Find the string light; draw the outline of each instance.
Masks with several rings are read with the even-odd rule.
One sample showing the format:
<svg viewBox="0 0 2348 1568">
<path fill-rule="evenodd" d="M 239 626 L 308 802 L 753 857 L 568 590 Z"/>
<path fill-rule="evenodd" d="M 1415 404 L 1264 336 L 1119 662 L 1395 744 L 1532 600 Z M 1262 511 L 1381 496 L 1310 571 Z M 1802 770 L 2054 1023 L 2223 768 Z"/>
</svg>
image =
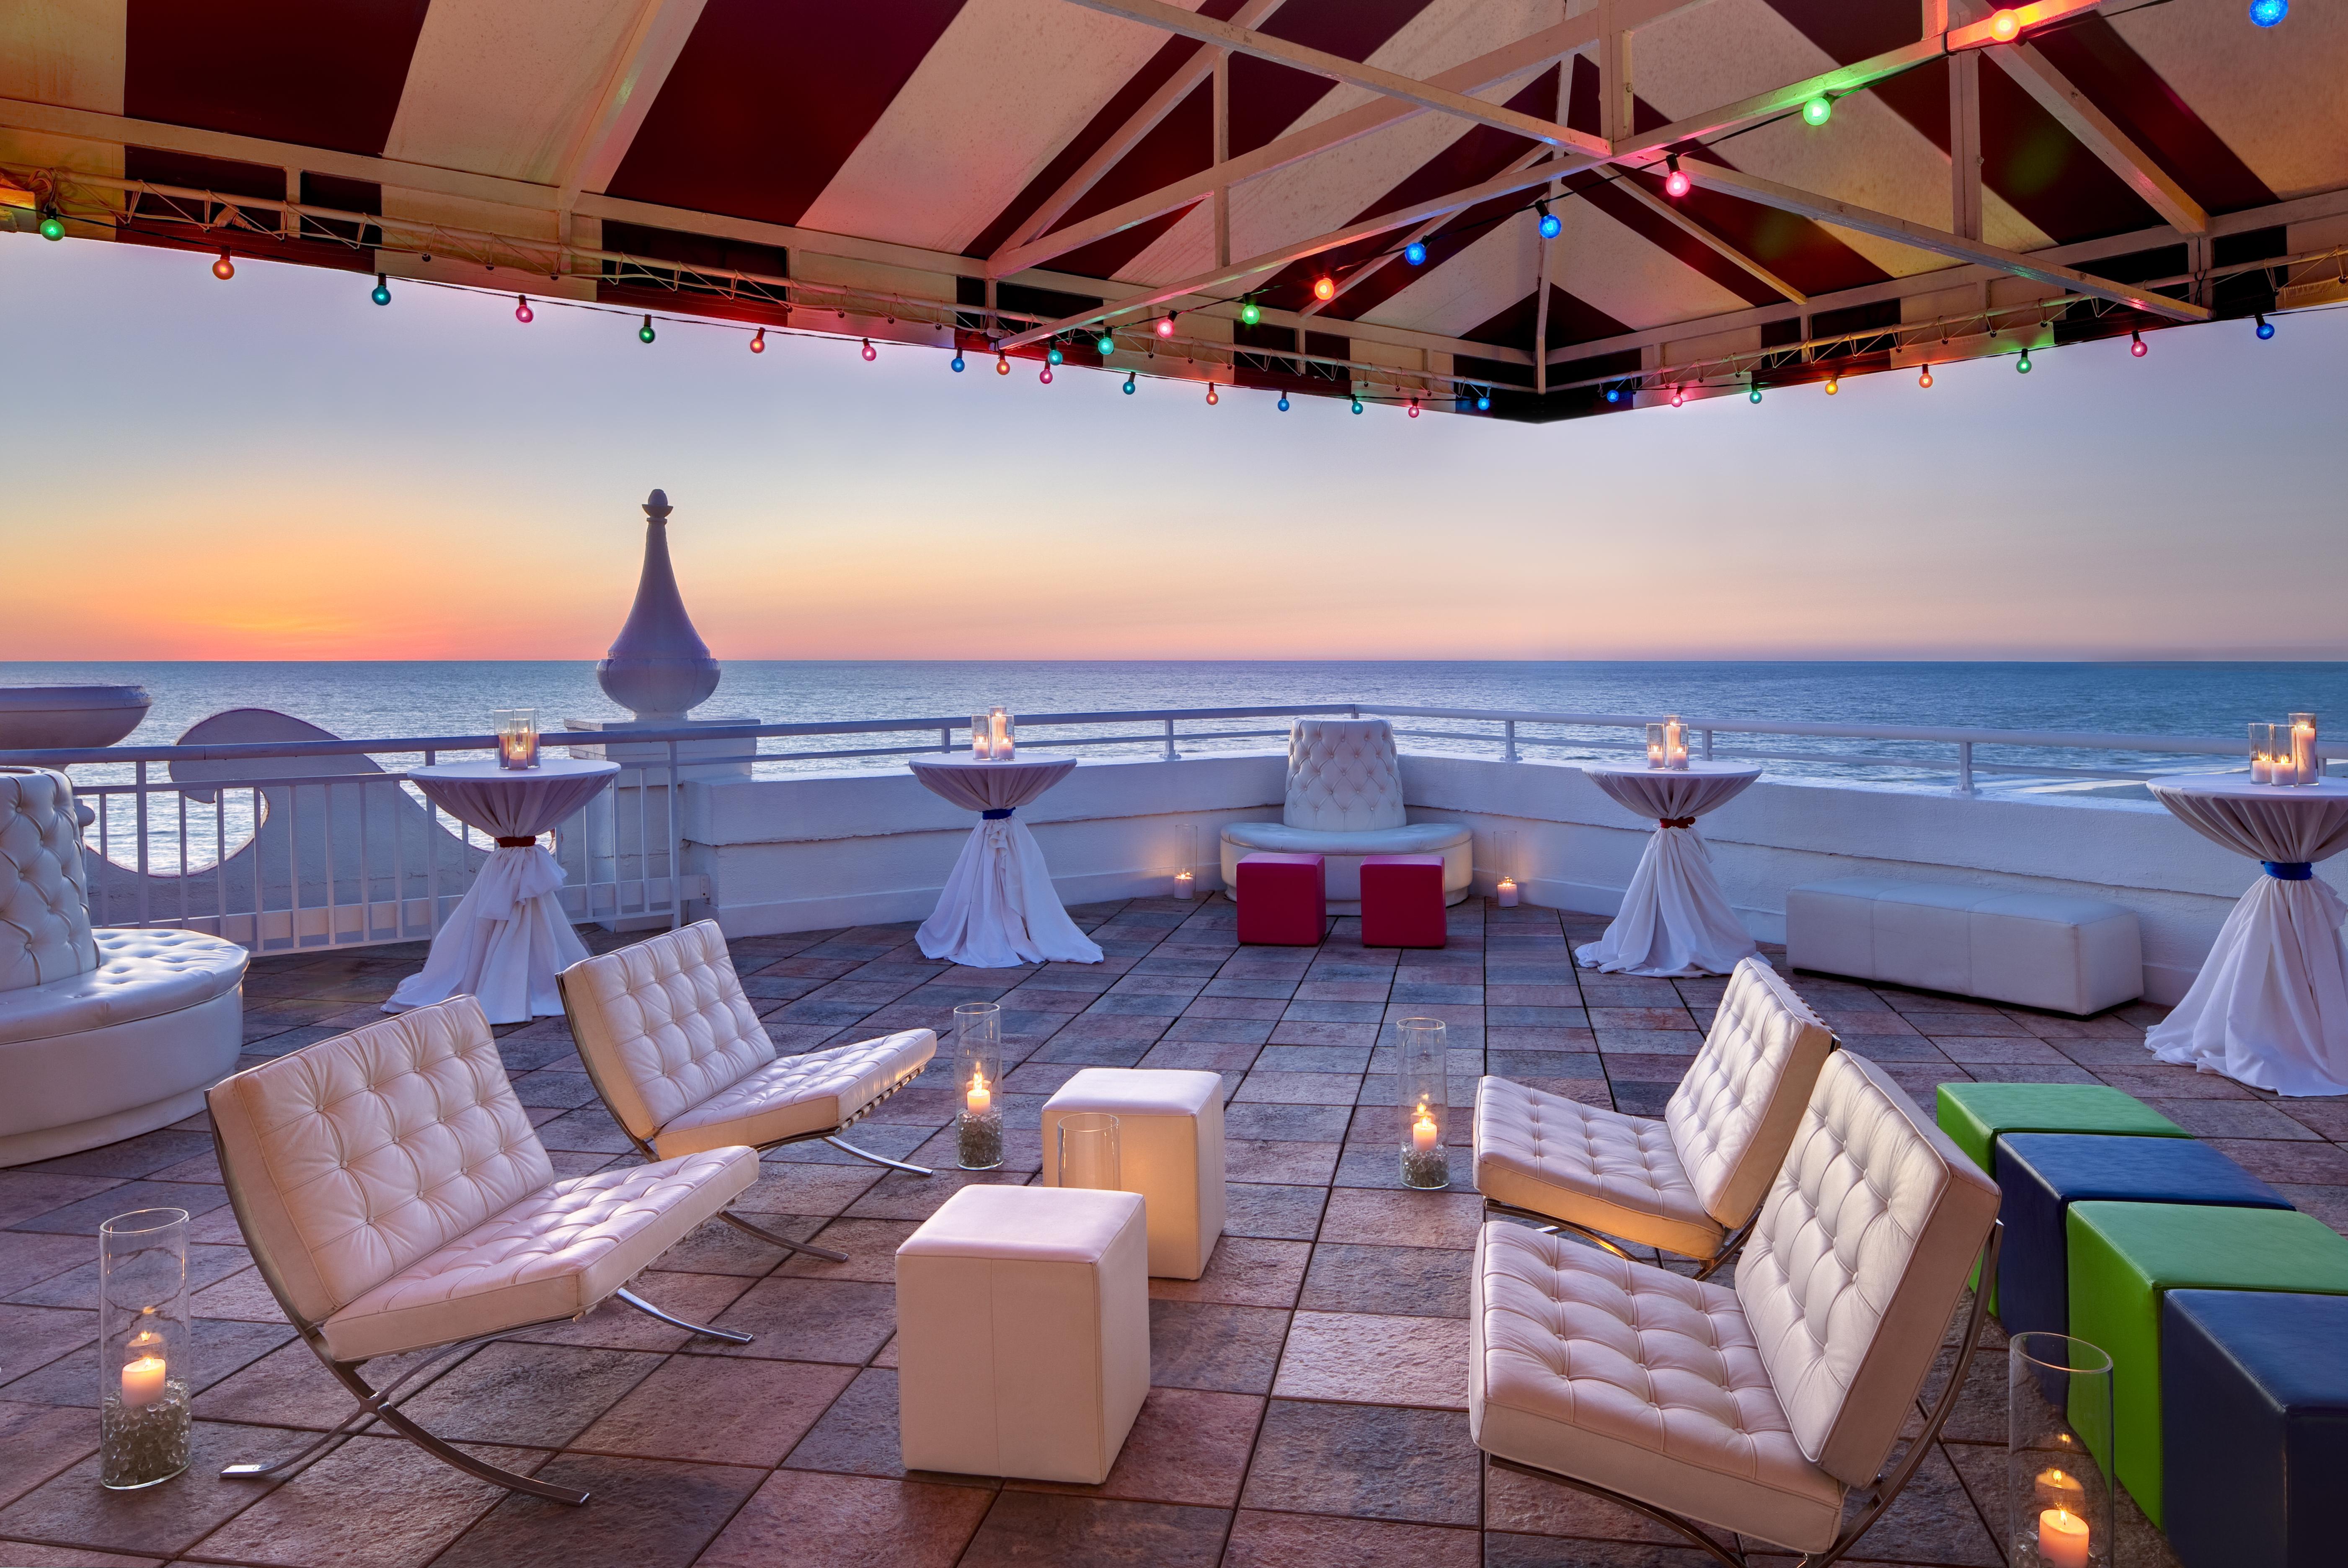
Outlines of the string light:
<svg viewBox="0 0 2348 1568">
<path fill-rule="evenodd" d="M 997 364 L 995 369 L 997 375 L 1008 375 L 1010 368 L 1007 362 L 1007 354 L 1002 351 L 998 351 Z"/>
<path fill-rule="evenodd" d="M 2259 312 L 2255 313 L 2256 326 L 2256 336 L 2262 341 L 2271 340 L 2275 334 L 2276 330 L 2272 323 L 2268 321 L 2263 312 Z"/>
<path fill-rule="evenodd" d="M 232 259 L 229 251 L 223 249 L 219 257 L 212 265 L 211 272 L 216 278 L 221 281 L 229 281 L 234 277 L 235 270 Z"/>
<path fill-rule="evenodd" d="M 1129 372 L 1128 375 L 1123 385 L 1123 392 L 1128 395 L 1134 395 L 1137 389 L 1136 377 L 1136 373 Z"/>
<path fill-rule="evenodd" d="M 1830 374 L 1824 385 L 1824 389 L 1827 395 L 1830 396 L 1838 395 L 1839 390 L 1838 375 Z"/>
<path fill-rule="evenodd" d="M 378 272 L 375 288 L 371 291 L 370 297 L 377 306 L 387 306 L 391 302 L 391 292 L 387 286 L 386 274 Z"/>
<path fill-rule="evenodd" d="M 1604 400 L 1611 405 L 1619 403 L 1622 393 L 1619 386 L 1610 384 L 1604 388 Z"/>
<path fill-rule="evenodd" d="M 749 345 L 750 352 L 754 354 L 764 354 L 766 347 L 764 337 L 764 331 L 762 327 L 755 333 Z"/>
<path fill-rule="evenodd" d="M 45 213 L 39 224 L 39 231 L 46 240 L 52 241 L 61 241 L 66 235 L 66 225 L 53 209 Z"/>
<path fill-rule="evenodd" d="M 1689 177 L 1681 169 L 1677 155 L 1672 155 L 1667 159 L 1668 171 L 1664 184 L 1666 193 L 1675 199 L 1684 198 L 1689 191 L 1693 184 Z"/>
<path fill-rule="evenodd" d="M 1251 326 L 1258 324 L 1262 318 L 1262 311 L 1260 306 L 1252 296 L 1249 296 L 1243 302 L 1238 315 L 1242 323 Z"/>
<path fill-rule="evenodd" d="M 1287 395 L 1283 392 L 1278 400 L 1276 406 L 1278 411 L 1283 413 L 1290 411 L 1291 404 Z"/>
<path fill-rule="evenodd" d="M 1420 413 L 1420 404 L 1415 399 L 1408 404 L 1407 410 L 1408 417 L 1415 419 L 1418 417 Z"/>
<path fill-rule="evenodd" d="M 1103 356 L 1107 356 L 1115 352 L 1115 343 L 1110 333 L 1105 331 L 1096 342 L 1095 346 L 1097 353 Z"/>
<path fill-rule="evenodd" d="M 2271 28 L 2284 20 L 2289 11 L 2288 0 L 2254 0 L 2249 8 L 2249 17 L 2254 25 L 2262 28 Z"/>
<path fill-rule="evenodd" d="M 1205 401 L 1210 405 L 1218 405 L 1220 398 L 1215 384 L 1209 382 Z"/>
<path fill-rule="evenodd" d="M 526 296 L 517 294 L 517 308 L 514 313 L 517 323 L 529 325 L 534 319 L 534 313 Z M 762 353 L 764 348 L 762 330 L 752 344 L 752 353 Z"/>
<path fill-rule="evenodd" d="M 1054 372 L 1051 365 L 1047 364 L 1042 369 L 1039 374 L 1039 382 L 1044 384 L 1051 384 L 1054 380 Z"/>
<path fill-rule="evenodd" d="M 2018 374 L 2026 374 L 2032 371 L 2033 364 L 2028 350 L 2024 348 L 2017 360 L 2016 370 Z"/>
<path fill-rule="evenodd" d="M 1990 21 L 1991 36 L 2002 43 L 2013 41 L 2021 33 L 2021 22 L 2014 11 L 2008 9 L 2001 9 L 1993 14 Z"/>
<path fill-rule="evenodd" d="M 1919 385 L 1921 389 L 1929 389 L 1935 384 L 1930 365 L 1926 365 L 1920 374 Z"/>
<path fill-rule="evenodd" d="M 655 341 L 656 334 L 648 313 L 644 316 L 637 336 L 642 343 L 649 344 Z"/>
<path fill-rule="evenodd" d="M 2131 333 L 2131 344 L 2130 351 L 2132 357 L 2144 358 L 2149 350 L 2142 339 L 2140 330 L 2133 330 Z"/>
<path fill-rule="evenodd" d="M 961 374 L 966 369 L 966 363 L 961 353 L 957 352 L 950 361 L 950 369 L 955 374 Z"/>
<path fill-rule="evenodd" d="M 1065 356 L 1061 349 L 1056 343 L 1048 350 L 1046 357 L 1048 364 L 1055 366 L 1062 364 L 1065 361 Z"/>
<path fill-rule="evenodd" d="M 1351 412 L 1357 415 L 1364 412 L 1364 405 L 1357 395 L 1353 399 L 1351 405 Z"/>
<path fill-rule="evenodd" d="M 1825 125 L 1830 119 L 1832 113 L 1832 103 L 1830 98 L 1824 95 L 1818 95 L 1804 102 L 1802 112 L 1805 121 L 1814 127 Z"/>
<path fill-rule="evenodd" d="M 1535 207 L 1540 215 L 1538 229 L 1541 237 L 1545 239 L 1554 239 L 1561 232 L 1561 222 L 1549 209 L 1546 200 L 1536 200 Z"/>
<path fill-rule="evenodd" d="M 1159 338 L 1170 338 L 1174 335 L 1176 328 L 1176 317 L 1179 313 L 1169 313 L 1165 316 L 1158 320 L 1155 330 Z"/>
<path fill-rule="evenodd" d="M 861 358 L 870 364 L 877 359 L 877 352 L 868 338 L 861 340 Z"/>
<path fill-rule="evenodd" d="M 1404 248 L 1403 256 L 1406 263 L 1415 267 L 1424 265 L 1427 259 L 1427 249 L 1422 241 L 1413 241 Z"/>
<path fill-rule="evenodd" d="M 1756 382 L 1749 384 L 1748 396 L 1748 401 L 1753 404 L 1757 405 L 1763 401 L 1763 394 Z"/>
<path fill-rule="evenodd" d="M 1683 393 L 1679 386 L 1674 385 L 1672 390 L 1670 397 L 1671 405 L 1675 408 L 1683 406 L 1684 400 Z"/>
<path fill-rule="evenodd" d="M 1480 393 L 1476 399 L 1477 409 L 1480 412 L 1489 411 L 1490 400 L 1488 393 Z"/>
<path fill-rule="evenodd" d="M 1312 292 L 1315 299 L 1325 302 L 1334 298 L 1337 285 L 1333 278 L 1325 274 L 1316 278 L 1312 287 Z"/>
</svg>

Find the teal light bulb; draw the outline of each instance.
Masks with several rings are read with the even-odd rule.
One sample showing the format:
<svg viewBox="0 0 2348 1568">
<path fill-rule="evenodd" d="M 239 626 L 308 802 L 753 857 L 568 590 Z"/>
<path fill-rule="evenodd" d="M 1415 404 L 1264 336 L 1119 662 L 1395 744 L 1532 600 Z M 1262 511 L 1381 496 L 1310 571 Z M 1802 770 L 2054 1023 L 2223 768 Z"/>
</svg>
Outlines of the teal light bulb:
<svg viewBox="0 0 2348 1568">
<path fill-rule="evenodd" d="M 369 296 L 377 306 L 387 306 L 391 301 L 391 294 L 385 275 L 378 274 L 377 282 Z"/>
</svg>

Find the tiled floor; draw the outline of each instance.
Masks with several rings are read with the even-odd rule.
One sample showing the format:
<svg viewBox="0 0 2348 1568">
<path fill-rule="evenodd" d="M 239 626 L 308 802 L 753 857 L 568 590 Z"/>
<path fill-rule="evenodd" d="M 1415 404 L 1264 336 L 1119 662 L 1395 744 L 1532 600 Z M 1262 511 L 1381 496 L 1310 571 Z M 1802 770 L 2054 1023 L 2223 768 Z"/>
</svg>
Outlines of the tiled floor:
<svg viewBox="0 0 2348 1568">
<path fill-rule="evenodd" d="M 482 1350 L 439 1376 L 408 1409 L 495 1460 L 593 1490 L 584 1510 L 502 1495 L 386 1437 L 364 1437 L 275 1488 L 218 1479 L 225 1460 L 285 1452 L 345 1414 L 345 1399 L 292 1336 L 242 1248 L 201 1121 L 0 1177 L 0 1563 L 35 1568 L 181 1561 L 315 1568 L 808 1568 L 1022 1563 L 1457 1568 L 1697 1568 L 1700 1559 L 1634 1517 L 1560 1487 L 1488 1469 L 1468 1439 L 1464 1411 L 1468 1255 L 1479 1213 L 1457 1148 L 1450 1194 L 1398 1191 L 1386 1020 L 1427 1013 L 1447 1021 L 1458 1100 L 1489 1070 L 1637 1112 L 1656 1113 L 1694 1050 L 1721 985 L 1578 974 L 1567 950 L 1598 924 L 1545 910 L 1459 907 L 1445 951 L 1365 951 L 1348 920 L 1317 951 L 1234 948 L 1231 905 L 1147 900 L 1076 911 L 1110 956 L 1102 966 L 972 972 L 922 959 L 903 926 L 739 940 L 732 948 L 746 985 L 786 1051 L 911 1026 L 945 1027 L 956 1001 L 1002 1000 L 1011 1124 L 1033 1128 L 1043 1097 L 1086 1063 L 1218 1069 L 1229 1081 L 1230 1228 L 1205 1279 L 1152 1283 L 1154 1389 L 1109 1482 L 1095 1489 L 901 1473 L 896 1458 L 891 1251 L 955 1187 L 946 1089 L 922 1083 L 891 1100 L 857 1134 L 873 1148 L 941 1167 L 932 1181 L 888 1173 L 818 1144 L 776 1153 L 743 1208 L 853 1255 L 844 1266 L 793 1261 L 723 1226 L 705 1227 L 663 1259 L 642 1289 L 679 1314 L 756 1333 L 752 1347 L 726 1350 L 623 1312 Z M 2348 1102 L 2279 1101 L 2148 1059 L 2138 1042 L 2149 1007 L 2082 1021 L 1797 976 L 1849 1047 L 1879 1060 L 1921 1100 L 1950 1078 L 2104 1080 L 2147 1098 L 2336 1226 L 2348 1215 Z M 196 1467 L 154 1492 L 112 1496 L 94 1483 L 93 1232 L 108 1214 L 161 1203 L 195 1214 L 201 1385 Z M 1988 1357 L 1919 1480 L 1852 1560 L 1994 1568 L 2004 1404 L 2003 1360 Z M 259 961 L 246 990 L 250 1051 L 277 1055 L 366 1020 L 419 951 Z M 589 1087 L 560 1020 L 499 1031 L 517 1090 L 565 1174 L 631 1157 Z M 1039 1143 L 1014 1133 L 1004 1181 L 1032 1180 Z M 2138 1518 L 2131 1568 L 2156 1568 L 2168 1554 Z"/>
</svg>

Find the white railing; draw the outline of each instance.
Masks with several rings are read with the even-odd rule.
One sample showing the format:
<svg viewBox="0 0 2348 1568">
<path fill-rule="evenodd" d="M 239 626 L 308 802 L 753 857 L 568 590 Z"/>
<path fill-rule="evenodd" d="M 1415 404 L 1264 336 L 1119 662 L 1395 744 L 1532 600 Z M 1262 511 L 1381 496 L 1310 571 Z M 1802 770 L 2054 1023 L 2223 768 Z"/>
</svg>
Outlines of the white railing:
<svg viewBox="0 0 2348 1568">
<path fill-rule="evenodd" d="M 408 766 L 495 748 L 489 735 L 0 753 L 0 763 L 67 769 L 91 814 L 85 830 L 95 920 L 101 925 L 180 926 L 223 936 L 263 952 L 345 948 L 429 938 L 466 891 L 491 845 L 479 832 L 439 812 L 407 780 Z M 615 747 L 624 753 L 619 784 L 549 835 L 569 878 L 561 897 L 576 921 L 676 925 L 709 888 L 688 866 L 677 785 L 705 775 L 832 771 L 853 763 L 955 750 L 969 720 L 940 717 L 616 732 L 561 732 L 541 737 L 549 750 Z M 2193 758 L 2241 758 L 2241 742 L 2221 738 L 1750 721 L 1685 717 L 1697 756 L 1777 763 L 1784 773 L 1864 777 L 1973 794 L 1982 774 L 2029 785 L 2144 780 Z M 1642 751 L 1648 715 L 1496 711 L 1358 703 L 1045 713 L 1019 720 L 1024 745 L 1174 760 L 1188 753 L 1256 749 L 1286 736 L 1288 727 L 1244 722 L 1316 715 L 1390 717 L 1407 750 L 1462 751 L 1517 762 L 1537 755 L 1560 760 Z M 892 743 L 809 744 L 829 739 Z"/>
</svg>

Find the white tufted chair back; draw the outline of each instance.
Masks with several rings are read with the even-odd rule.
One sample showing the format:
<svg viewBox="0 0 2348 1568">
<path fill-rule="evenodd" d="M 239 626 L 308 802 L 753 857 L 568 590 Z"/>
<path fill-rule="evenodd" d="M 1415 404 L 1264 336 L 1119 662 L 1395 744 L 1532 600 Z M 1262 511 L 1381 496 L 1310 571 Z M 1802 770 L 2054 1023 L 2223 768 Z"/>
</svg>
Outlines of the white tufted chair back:
<svg viewBox="0 0 2348 1568">
<path fill-rule="evenodd" d="M 1828 1056 L 1787 1154 L 1736 1267 L 1735 1291 L 1797 1443 L 1805 1456 L 1849 1486 L 1867 1485 L 1886 1458 L 1939 1349 L 1970 1271 L 1997 1216 L 2000 1192 L 1879 1067 L 1846 1050 Z"/>
<path fill-rule="evenodd" d="M 1828 1027 L 1772 968 L 1756 956 L 1736 965 L 1701 1051 L 1666 1105 L 1664 1117 L 1675 1152 L 1706 1212 L 1727 1230 L 1740 1226 L 1754 1214 L 1777 1173 L 1834 1038 Z"/>
<path fill-rule="evenodd" d="M 225 1177 L 249 1247 L 297 1313 L 314 1324 L 554 1180 L 549 1158 L 511 1088 L 483 1012 L 474 996 L 463 995 L 368 1025 L 229 1077 L 208 1091 Z"/>
<path fill-rule="evenodd" d="M 673 1119 L 777 1059 L 778 1051 L 741 988 L 721 930 L 714 921 L 702 921 L 572 965 L 561 979 L 575 1044 L 609 1107 L 630 1133 L 647 1143 Z"/>
<path fill-rule="evenodd" d="M 1298 719 L 1292 727 L 1283 820 L 1288 827 L 1323 832 L 1369 831 L 1406 825 L 1401 777 L 1391 723 L 1384 720 Z"/>
<path fill-rule="evenodd" d="M 99 962 L 88 910 L 87 882 L 72 785 L 62 772 L 26 767 L 0 767 L 0 992 L 40 985 L 96 970 Z"/>
</svg>

